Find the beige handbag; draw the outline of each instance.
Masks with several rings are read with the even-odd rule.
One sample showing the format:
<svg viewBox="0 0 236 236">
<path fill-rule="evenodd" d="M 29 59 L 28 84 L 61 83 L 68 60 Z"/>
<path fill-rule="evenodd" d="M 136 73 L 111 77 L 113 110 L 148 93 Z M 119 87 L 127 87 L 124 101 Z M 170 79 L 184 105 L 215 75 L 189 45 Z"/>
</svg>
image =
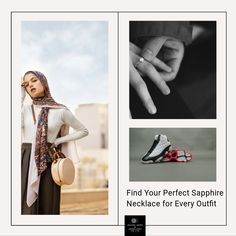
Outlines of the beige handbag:
<svg viewBox="0 0 236 236">
<path fill-rule="evenodd" d="M 54 151 L 54 153 L 50 155 L 52 159 L 51 171 L 52 177 L 55 183 L 60 186 L 65 185 L 69 185 L 73 183 L 75 176 L 75 170 L 74 165 L 71 159 L 67 158 L 62 152 L 55 147 L 51 147 Z"/>
</svg>

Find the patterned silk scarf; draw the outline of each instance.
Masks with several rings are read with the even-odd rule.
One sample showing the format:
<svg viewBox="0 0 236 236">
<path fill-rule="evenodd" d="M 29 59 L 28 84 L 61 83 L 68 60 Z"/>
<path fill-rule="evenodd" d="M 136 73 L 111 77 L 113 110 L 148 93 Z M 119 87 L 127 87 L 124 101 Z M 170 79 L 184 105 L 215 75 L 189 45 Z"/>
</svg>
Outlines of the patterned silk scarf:
<svg viewBox="0 0 236 236">
<path fill-rule="evenodd" d="M 48 149 L 47 145 L 47 141 L 48 121 L 48 116 L 49 108 L 47 107 L 43 107 L 39 115 L 39 116 L 36 133 L 36 137 L 35 154 L 35 160 L 38 171 L 38 175 L 39 175 L 47 168 L 47 164 L 46 159 Z"/>
<path fill-rule="evenodd" d="M 47 167 L 47 163 L 46 159 L 48 148 L 47 144 L 48 122 L 48 117 L 49 109 L 52 108 L 65 108 L 65 106 L 56 102 L 55 101 L 52 97 L 49 88 L 47 80 L 45 76 L 41 72 L 35 71 L 29 71 L 25 73 L 24 77 L 28 74 L 32 73 L 33 74 L 39 79 L 41 83 L 44 88 L 44 96 L 42 97 L 35 98 L 31 97 L 34 105 L 42 106 L 42 108 L 39 114 L 36 132 L 35 151 L 35 161 L 38 171 L 38 177 Z"/>
</svg>

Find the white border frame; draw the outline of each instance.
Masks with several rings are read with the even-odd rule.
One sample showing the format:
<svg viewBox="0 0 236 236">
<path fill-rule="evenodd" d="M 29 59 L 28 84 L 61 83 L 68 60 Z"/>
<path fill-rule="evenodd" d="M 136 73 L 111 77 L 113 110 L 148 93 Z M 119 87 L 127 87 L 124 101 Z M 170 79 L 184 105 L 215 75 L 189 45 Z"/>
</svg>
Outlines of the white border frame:
<svg viewBox="0 0 236 236">
<path fill-rule="evenodd" d="M 123 235 L 124 229 L 123 225 L 114 225 L 110 227 L 103 224 L 98 226 L 90 227 L 89 226 L 83 227 L 62 227 L 64 225 L 59 225 L 56 227 L 30 227 L 26 226 L 20 227 L 16 227 L 11 224 L 11 221 L 7 221 L 12 217 L 7 213 L 11 213 L 8 208 L 8 203 L 3 208 L 3 228 L 1 232 L 7 235 L 17 235 L 21 234 L 28 235 L 38 234 L 57 235 L 63 235 L 67 234 L 72 235 Z M 230 197 L 229 200 L 230 207 L 228 213 L 228 225 L 226 221 L 225 227 L 220 227 L 212 225 L 212 227 L 204 227 L 194 226 L 190 227 L 180 226 L 181 225 L 171 227 L 167 226 L 159 227 L 151 226 L 147 226 L 147 235 L 178 235 L 176 234 L 187 235 L 197 234 L 206 235 L 212 235 L 212 233 L 218 235 L 228 235 L 234 233 L 235 229 L 234 218 L 234 212 L 235 204 L 232 198 L 235 196 L 235 192 L 233 188 L 228 189 Z M 228 87 L 229 95 L 225 95 L 231 98 L 229 115 L 229 126 L 231 125 L 231 130 L 228 131 L 229 134 L 225 138 L 225 142 L 227 141 L 227 137 L 230 138 L 229 144 L 231 148 L 227 151 L 229 155 L 233 156 L 233 144 L 234 146 L 233 133 L 234 124 L 233 121 L 234 114 L 233 107 L 234 92 L 233 68 L 234 68 L 233 61 L 234 37 L 232 37 L 229 41 L 231 47 L 229 53 L 229 58 L 232 59 L 229 65 L 232 69 L 229 72 L 232 78 L 231 77 L 230 83 L 231 87 Z M 225 11 L 220 11 L 216 12 L 212 11 L 179 11 L 179 13 L 198 14 L 226 14 L 226 22 L 227 20 L 227 9 L 229 12 L 229 19 L 232 26 L 234 18 L 233 16 L 234 10 L 233 10 L 233 5 L 222 3 L 223 5 L 216 3 L 215 7 L 218 9 L 225 9 Z M 186 4 L 180 3 L 173 3 L 173 6 L 167 5 L 170 3 L 166 3 L 165 9 L 181 9 L 181 5 L 185 9 L 191 9 L 202 10 L 198 2 L 192 3 L 189 7 L 187 1 Z M 125 108 L 118 116 L 122 118 L 125 110 L 127 110 L 126 115 L 123 120 L 121 123 L 124 122 L 124 126 L 120 126 L 119 132 L 126 127 L 138 127 L 132 121 L 128 119 L 128 108 Z M 233 186 L 234 168 L 235 159 L 232 158 L 228 167 L 229 184 Z M 172 123 L 172 120 L 164 120 L 166 121 L 158 120 L 158 127 L 164 127 L 166 122 L 169 123 L 167 127 L 182 127 L 180 123 L 179 125 Z M 87 5 L 86 9 L 93 9 L 98 10 L 105 6 L 99 5 L 90 6 L 88 1 L 83 7 L 81 4 L 81 9 L 84 9 Z M 106 5 L 105 9 L 114 9 L 113 13 L 118 14 L 123 12 L 114 7 L 112 2 L 111 5 Z M 124 49 L 122 45 L 125 41 L 123 38 L 120 48 L 120 65 L 122 65 L 126 62 L 123 58 L 121 61 L 121 55 L 126 52 L 121 53 L 121 48 Z M 36 7 L 30 3 L 20 6 L 20 8 L 25 7 L 25 9 L 33 9 Z M 4 22 L 8 15 L 9 16 L 13 6 L 7 5 L 6 10 L 8 14 L 5 14 Z M 9 28 L 8 30 L 10 20 L 6 19 L 6 23 L 4 25 L 4 31 L 8 34 Z M 222 75 L 225 77 L 224 71 L 226 74 L 226 61 L 224 61 L 222 67 L 223 65 L 223 70 L 220 70 Z M 121 76 L 125 75 L 124 66 L 121 67 L 124 69 L 119 68 L 120 78 L 125 79 Z M 212 9 L 212 3 L 205 3 L 204 8 L 206 10 Z M 123 5 L 125 9 L 133 9 L 134 7 L 131 2 L 129 5 L 127 1 L 127 5 Z M 198 120 L 198 125 L 195 126 L 204 127 L 205 121 L 203 120 Z M 136 8 L 142 11 L 148 7 L 141 4 Z M 7 77 L 8 75 L 8 68 L 3 68 L 3 75 Z M 163 12 L 155 12 L 158 13 L 165 14 L 169 14 L 176 13 L 176 11 L 171 12 L 171 11 L 166 12 L 162 11 Z M 154 121 L 150 121 L 150 127 L 156 127 L 156 122 Z M 51 6 L 45 5 L 43 9 L 52 9 L 56 6 Z M 139 127 L 145 127 L 145 122 L 140 120 Z M 92 13 L 93 15 L 96 13 L 109 13 L 109 11 L 97 11 Z M 8 197 L 12 198 L 7 194 L 2 196 L 7 203 Z M 159 6 L 154 4 L 155 8 L 163 9 L 163 3 Z M 8 59 L 8 49 L 4 50 L 4 54 Z M 232 27 L 230 27 L 230 36 L 234 36 Z M 129 158 L 126 156 L 122 156 L 123 152 L 120 152 L 120 158 Z M 186 127 L 193 127 L 190 120 Z M 215 122 L 212 124 L 209 120 L 209 127 L 214 127 Z M 63 7 L 59 5 L 58 8 L 61 9 L 67 9 L 66 7 L 67 5 Z M 2 185 L 8 190 L 8 180 L 6 184 Z M 8 37 L 6 37 L 5 44 L 8 45 Z M 121 186 L 122 186 L 122 182 L 120 181 L 118 192 Z M 132 11 L 130 11 L 125 13 L 136 14 Z M 7 171 L 3 171 L 3 175 L 7 175 Z M 125 173 L 122 165 L 122 172 L 121 174 Z M 120 132 L 120 137 L 122 137 L 123 133 L 124 132 Z M 122 100 L 117 102 L 122 105 Z M 74 13 L 71 10 L 68 14 Z M 119 138 L 118 142 L 120 142 L 122 138 Z M 117 193 L 117 189 L 113 190 Z M 14 113 L 11 111 L 11 116 Z M 13 120 L 12 116 L 9 118 Z M 11 143 L 10 148 L 13 147 Z M 225 55 L 222 56 L 226 59 Z M 16 12 L 14 12 L 11 14 L 15 14 Z M 18 12 L 16 13 L 24 13 L 22 12 Z M 50 13 L 56 13 L 55 11 Z M 9 72 L 13 74 L 13 71 Z M 124 85 L 124 82 L 120 83 Z M 123 92 L 126 90 L 123 88 Z M 8 108 L 4 106 L 7 110 Z M 60 226 L 58 231 L 58 226 Z M 224 126 L 224 123 L 221 125 Z M 13 126 L 10 127 L 13 129 Z M 116 136 L 113 137 L 116 139 Z M 70 232 L 67 230 L 70 229 Z M 13 148 L 11 151 L 13 152 Z M 218 94 L 217 97 L 218 100 Z"/>
</svg>

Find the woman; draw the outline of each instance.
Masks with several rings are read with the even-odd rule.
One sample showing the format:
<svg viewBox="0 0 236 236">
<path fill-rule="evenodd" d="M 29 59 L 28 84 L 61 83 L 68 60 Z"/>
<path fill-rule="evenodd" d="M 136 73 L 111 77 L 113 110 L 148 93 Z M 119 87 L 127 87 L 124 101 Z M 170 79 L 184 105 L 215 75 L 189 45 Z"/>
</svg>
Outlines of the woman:
<svg viewBox="0 0 236 236">
<path fill-rule="evenodd" d="M 22 86 L 22 161 L 21 159 L 22 171 L 21 178 L 22 204 L 21 208 L 22 214 L 60 214 L 60 186 L 56 185 L 53 180 L 51 174 L 51 160 L 48 154 L 48 150 L 52 145 L 57 146 L 59 145 L 63 147 L 67 142 L 80 139 L 88 135 L 88 131 L 76 118 L 66 106 L 58 103 L 52 98 L 46 78 L 41 72 L 35 71 L 27 71 L 23 77 Z M 32 105 L 23 105 L 23 101 L 25 97 L 25 90 L 29 95 L 33 101 Z M 69 127 L 71 127 L 76 131 L 68 135 Z"/>
</svg>

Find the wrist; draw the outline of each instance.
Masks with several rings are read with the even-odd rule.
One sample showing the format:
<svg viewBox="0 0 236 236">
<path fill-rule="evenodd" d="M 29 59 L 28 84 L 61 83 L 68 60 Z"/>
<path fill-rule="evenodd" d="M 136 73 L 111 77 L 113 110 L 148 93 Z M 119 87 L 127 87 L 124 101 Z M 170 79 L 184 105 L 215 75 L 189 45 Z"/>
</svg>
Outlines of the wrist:
<svg viewBox="0 0 236 236">
<path fill-rule="evenodd" d="M 57 147 L 60 143 L 59 144 L 58 140 L 55 140 L 54 144 L 53 142 L 54 147 Z"/>
</svg>

